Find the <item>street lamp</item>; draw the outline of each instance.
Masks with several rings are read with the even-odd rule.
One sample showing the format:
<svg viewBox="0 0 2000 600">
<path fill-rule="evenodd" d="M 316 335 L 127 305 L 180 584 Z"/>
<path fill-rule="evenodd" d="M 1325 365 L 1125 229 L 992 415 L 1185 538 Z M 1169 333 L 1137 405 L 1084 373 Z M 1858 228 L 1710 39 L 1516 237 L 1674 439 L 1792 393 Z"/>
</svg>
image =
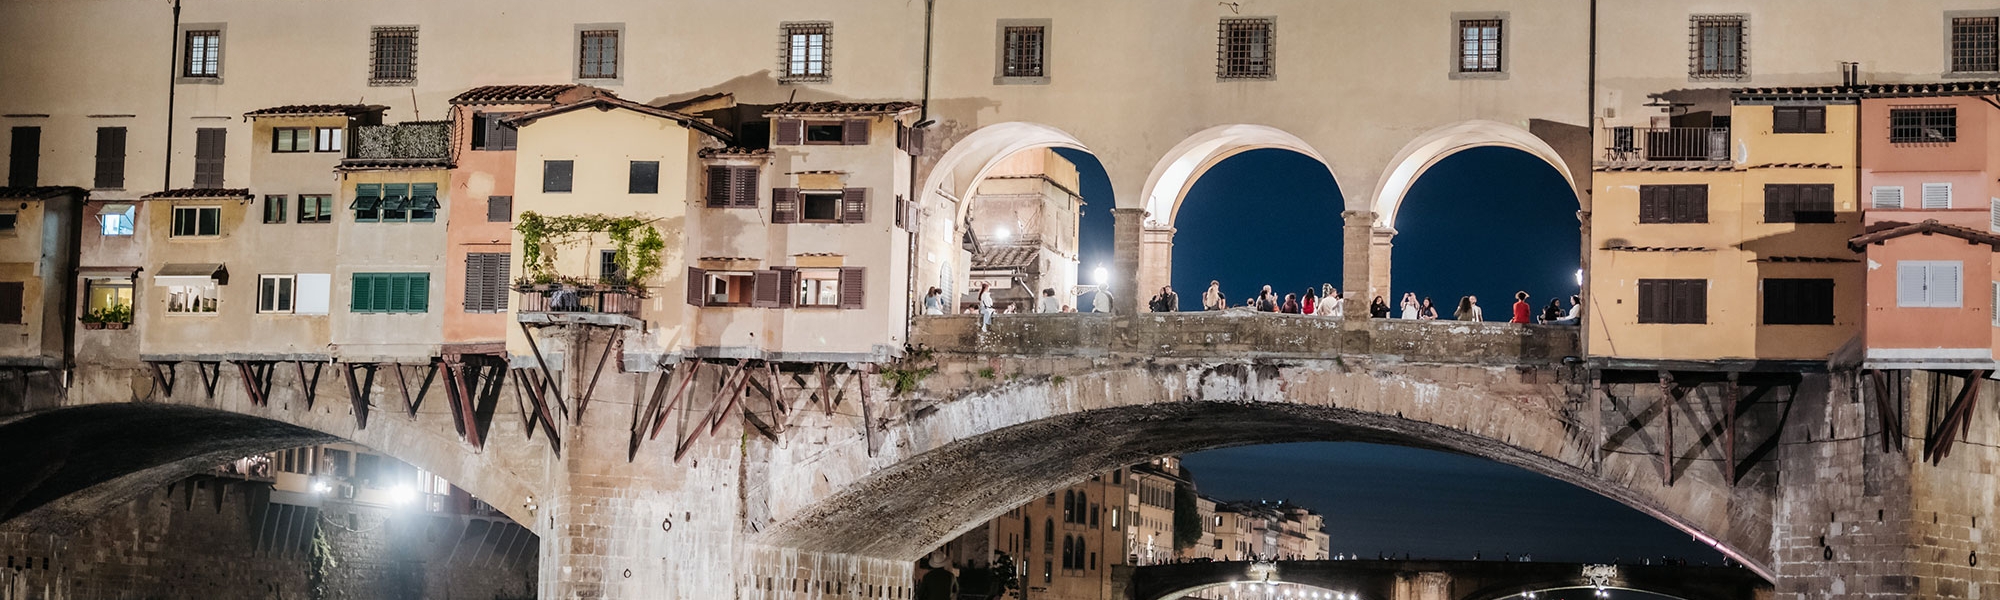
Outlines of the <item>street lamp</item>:
<svg viewBox="0 0 2000 600">
<path fill-rule="evenodd" d="M 1094 269 L 1092 274 L 1094 283 L 1101 286 L 1108 284 L 1108 271 L 1104 266 L 1099 266 Z"/>
</svg>

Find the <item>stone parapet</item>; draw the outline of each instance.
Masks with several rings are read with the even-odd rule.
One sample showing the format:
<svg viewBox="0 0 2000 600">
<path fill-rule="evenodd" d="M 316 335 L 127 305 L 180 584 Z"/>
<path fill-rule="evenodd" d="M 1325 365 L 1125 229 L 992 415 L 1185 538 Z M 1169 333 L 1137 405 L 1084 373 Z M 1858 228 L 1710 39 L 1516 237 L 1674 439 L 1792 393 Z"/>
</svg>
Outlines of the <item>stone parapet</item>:
<svg viewBox="0 0 2000 600">
<path fill-rule="evenodd" d="M 1553 364 L 1578 355 L 1578 328 L 1572 327 L 1480 322 L 1375 319 L 1352 324 L 1326 317 L 1229 311 L 1193 313 L 1154 313 L 1125 317 L 1086 313 L 997 315 L 983 331 L 976 316 L 954 315 L 918 318 L 911 337 L 915 346 L 946 352 L 971 354 L 1077 356 L 1144 355 L 1161 357 L 1318 358 L 1360 355 L 1387 357 L 1401 362 L 1500 364 Z"/>
</svg>

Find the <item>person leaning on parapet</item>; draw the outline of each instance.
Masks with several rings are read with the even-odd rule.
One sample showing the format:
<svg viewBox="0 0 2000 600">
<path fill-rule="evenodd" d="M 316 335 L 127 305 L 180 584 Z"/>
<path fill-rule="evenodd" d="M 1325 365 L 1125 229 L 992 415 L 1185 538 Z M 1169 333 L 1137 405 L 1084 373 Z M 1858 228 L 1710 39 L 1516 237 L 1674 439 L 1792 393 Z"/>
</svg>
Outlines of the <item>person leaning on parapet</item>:
<svg viewBox="0 0 2000 600">
<path fill-rule="evenodd" d="M 932 286 L 923 298 L 923 310 L 925 315 L 944 315 L 943 295 L 940 289 Z"/>
<path fill-rule="evenodd" d="M 1112 300 L 1110 293 L 1106 290 L 1100 288 L 1096 293 L 1093 299 L 1091 310 L 1094 313 L 1110 313 Z"/>
<path fill-rule="evenodd" d="M 977 297 L 978 313 L 980 316 L 980 328 L 982 332 L 986 330 L 991 320 L 994 313 L 992 296 L 989 283 L 981 283 L 979 293 Z"/>
<path fill-rule="evenodd" d="M 1212 280 L 1206 291 L 1202 294 L 1203 306 L 1203 310 L 1210 311 L 1223 310 L 1229 308 L 1227 300 L 1225 296 L 1220 289 L 1219 281 Z"/>
<path fill-rule="evenodd" d="M 1037 312 L 1042 313 L 1056 313 L 1061 311 L 1062 306 L 1053 289 L 1051 288 L 1046 288 L 1042 291 L 1042 295 L 1039 308 Z"/>
<path fill-rule="evenodd" d="M 1176 293 L 1172 291 L 1171 286 L 1162 286 L 1160 293 L 1149 299 L 1149 309 L 1153 312 L 1178 312 L 1178 298 Z"/>
<path fill-rule="evenodd" d="M 1340 318 L 1344 316 L 1344 304 L 1342 295 L 1330 284 L 1323 284 L 1320 297 L 1312 314 Z"/>
<path fill-rule="evenodd" d="M 1468 295 L 1461 298 L 1459 305 L 1454 314 L 1456 319 L 1462 321 L 1482 321 L 1483 317 L 1481 309 L 1477 304 L 1476 297 Z"/>
</svg>

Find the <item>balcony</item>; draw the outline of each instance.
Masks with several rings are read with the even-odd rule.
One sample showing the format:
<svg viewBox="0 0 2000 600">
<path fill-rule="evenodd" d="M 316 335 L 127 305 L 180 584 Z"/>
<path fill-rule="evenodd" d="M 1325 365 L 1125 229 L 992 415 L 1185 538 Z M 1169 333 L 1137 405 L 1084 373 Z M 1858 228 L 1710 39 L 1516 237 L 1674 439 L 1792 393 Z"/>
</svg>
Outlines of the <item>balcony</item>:
<svg viewBox="0 0 2000 600">
<path fill-rule="evenodd" d="M 347 158 L 341 161 L 342 168 L 386 168 L 416 166 L 450 166 L 450 123 L 442 121 L 422 121 L 383 125 L 365 125 L 355 127 Z"/>
<path fill-rule="evenodd" d="M 1611 146 L 1606 148 L 1605 161 L 1617 163 L 1644 162 L 1726 162 L 1730 160 L 1730 129 L 1726 127 L 1633 127 L 1610 127 Z"/>
<path fill-rule="evenodd" d="M 559 282 L 543 283 L 517 282 L 515 288 L 519 301 L 517 310 L 521 321 L 531 323 L 588 322 L 606 324 L 625 324 L 637 320 L 641 304 L 645 297 L 644 288 L 619 281 L 600 281 L 567 279 Z M 591 318 L 599 315 L 607 318 Z"/>
</svg>

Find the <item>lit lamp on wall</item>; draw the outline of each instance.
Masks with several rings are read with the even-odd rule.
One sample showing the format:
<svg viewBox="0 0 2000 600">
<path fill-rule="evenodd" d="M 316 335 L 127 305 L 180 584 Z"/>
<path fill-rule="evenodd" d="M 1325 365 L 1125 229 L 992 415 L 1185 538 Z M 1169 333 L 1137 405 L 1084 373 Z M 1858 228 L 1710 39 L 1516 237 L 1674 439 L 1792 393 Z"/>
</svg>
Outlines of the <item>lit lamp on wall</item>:
<svg viewBox="0 0 2000 600">
<path fill-rule="evenodd" d="M 1108 270 L 1102 266 L 1094 268 L 1092 275 L 1094 284 L 1101 286 L 1108 284 Z"/>
</svg>

